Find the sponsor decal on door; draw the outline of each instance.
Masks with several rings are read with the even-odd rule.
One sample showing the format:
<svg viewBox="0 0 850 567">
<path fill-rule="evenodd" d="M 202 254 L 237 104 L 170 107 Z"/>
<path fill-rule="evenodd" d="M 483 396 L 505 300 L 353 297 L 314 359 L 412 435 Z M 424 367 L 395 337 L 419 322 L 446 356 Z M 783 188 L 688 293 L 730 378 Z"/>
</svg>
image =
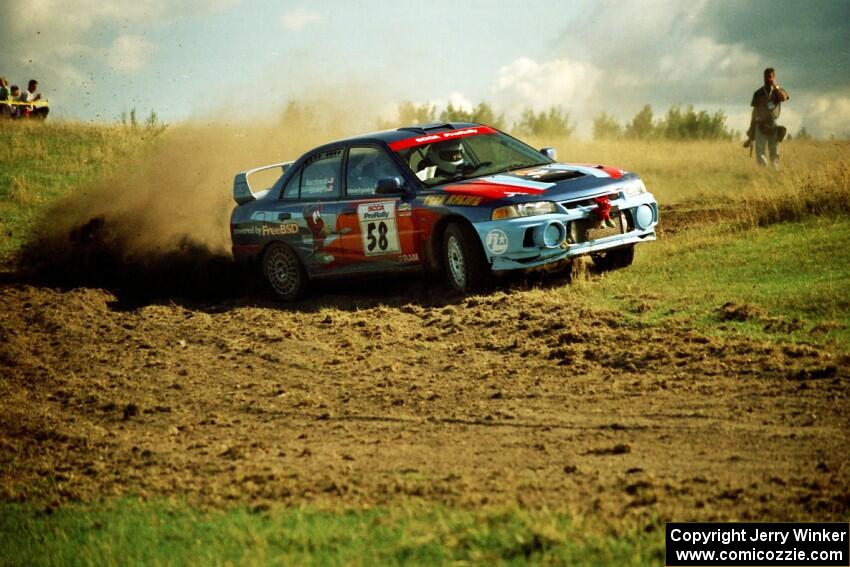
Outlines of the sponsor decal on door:
<svg viewBox="0 0 850 567">
<path fill-rule="evenodd" d="M 363 244 L 363 248 L 365 256 L 373 256 L 395 254 L 400 252 L 398 229 L 396 219 L 395 201 L 363 203 L 357 209 Z"/>
</svg>

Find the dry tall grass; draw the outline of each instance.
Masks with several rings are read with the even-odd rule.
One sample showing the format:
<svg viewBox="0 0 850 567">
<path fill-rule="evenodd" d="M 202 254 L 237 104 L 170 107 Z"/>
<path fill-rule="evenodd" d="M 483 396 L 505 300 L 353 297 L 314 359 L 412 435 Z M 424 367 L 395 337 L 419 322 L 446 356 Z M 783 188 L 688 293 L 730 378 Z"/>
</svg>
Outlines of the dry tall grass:
<svg viewBox="0 0 850 567">
<path fill-rule="evenodd" d="M 536 147 L 553 146 L 557 148 L 559 161 L 579 163 L 603 163 L 638 173 L 661 204 L 700 203 L 749 199 L 754 195 L 778 185 L 785 191 L 790 183 L 801 183 L 800 177 L 817 176 L 836 165 L 850 163 L 850 141 L 825 142 L 791 141 L 780 145 L 782 170 L 778 172 L 759 167 L 739 142 L 715 141 L 676 142 L 672 141 L 623 141 L 585 142 L 573 140 L 533 140 L 527 140 Z"/>
<path fill-rule="evenodd" d="M 738 215 L 741 223 L 745 226 L 764 226 L 781 222 L 798 221 L 811 216 L 845 215 L 850 212 L 850 161 L 836 161 L 825 165 L 818 169 L 806 171 L 790 171 L 783 174 L 759 180 L 754 184 L 752 192 L 744 196 L 744 206 L 738 208 Z"/>
</svg>

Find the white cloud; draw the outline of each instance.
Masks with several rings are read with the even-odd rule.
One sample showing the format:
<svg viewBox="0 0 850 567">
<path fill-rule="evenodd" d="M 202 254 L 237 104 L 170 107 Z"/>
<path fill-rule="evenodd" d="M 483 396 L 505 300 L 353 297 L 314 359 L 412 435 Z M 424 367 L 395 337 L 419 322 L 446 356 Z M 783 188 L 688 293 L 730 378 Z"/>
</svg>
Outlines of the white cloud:
<svg viewBox="0 0 850 567">
<path fill-rule="evenodd" d="M 128 35 L 120 35 L 112 44 L 107 55 L 107 60 L 111 68 L 122 73 L 131 73 L 136 72 L 142 69 L 146 66 L 154 47 L 152 44 L 140 36 Z"/>
<path fill-rule="evenodd" d="M 516 113 L 527 107 L 537 110 L 541 110 L 549 107 L 580 108 L 585 106 L 595 91 L 601 75 L 600 71 L 592 65 L 564 58 L 539 63 L 529 58 L 522 57 L 500 68 L 495 85 L 495 94 L 502 106 L 511 114 Z"/>
<path fill-rule="evenodd" d="M 816 96 L 806 101 L 803 96 L 801 125 L 806 127 L 807 131 L 819 137 L 828 138 L 832 136 L 844 139 L 850 137 L 850 93 L 827 96 Z M 792 95 L 792 99 L 787 105 L 795 102 Z M 783 105 L 783 117 L 785 112 L 786 105 Z"/>
<path fill-rule="evenodd" d="M 298 8 L 281 16 L 281 23 L 287 30 L 294 31 L 300 31 L 310 24 L 315 24 L 322 20 L 321 14 L 312 10 L 304 8 Z"/>
<path fill-rule="evenodd" d="M 468 112 L 472 111 L 475 105 L 461 92 L 452 92 L 449 96 L 448 104 L 452 104 L 453 108 Z M 439 106 L 443 106 L 441 103 Z"/>
</svg>

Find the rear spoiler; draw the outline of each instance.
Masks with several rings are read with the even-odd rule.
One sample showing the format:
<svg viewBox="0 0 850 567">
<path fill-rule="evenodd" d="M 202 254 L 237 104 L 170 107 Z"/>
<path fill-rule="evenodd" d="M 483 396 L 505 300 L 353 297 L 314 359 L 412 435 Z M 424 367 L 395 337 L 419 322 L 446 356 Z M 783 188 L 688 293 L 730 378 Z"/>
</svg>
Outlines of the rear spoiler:
<svg viewBox="0 0 850 567">
<path fill-rule="evenodd" d="M 255 173 L 275 168 L 281 168 L 281 174 L 282 176 L 295 161 L 286 162 L 259 167 L 235 174 L 233 188 L 233 197 L 237 204 L 241 205 L 256 199 L 254 192 L 251 187 L 249 181 L 249 177 Z"/>
</svg>

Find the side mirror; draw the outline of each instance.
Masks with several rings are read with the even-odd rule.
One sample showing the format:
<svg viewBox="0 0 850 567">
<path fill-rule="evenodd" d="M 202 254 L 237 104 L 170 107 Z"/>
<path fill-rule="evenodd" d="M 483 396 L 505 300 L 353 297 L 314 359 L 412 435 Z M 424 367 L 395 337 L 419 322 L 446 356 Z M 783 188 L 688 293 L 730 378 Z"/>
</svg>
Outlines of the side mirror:
<svg viewBox="0 0 850 567">
<path fill-rule="evenodd" d="M 545 147 L 540 149 L 540 153 L 550 159 L 554 161 L 557 159 L 557 153 L 555 148 L 549 147 Z"/>
<path fill-rule="evenodd" d="M 378 181 L 375 192 L 377 194 L 396 194 L 403 193 L 403 180 L 399 177 L 388 177 L 382 178 Z"/>
</svg>

